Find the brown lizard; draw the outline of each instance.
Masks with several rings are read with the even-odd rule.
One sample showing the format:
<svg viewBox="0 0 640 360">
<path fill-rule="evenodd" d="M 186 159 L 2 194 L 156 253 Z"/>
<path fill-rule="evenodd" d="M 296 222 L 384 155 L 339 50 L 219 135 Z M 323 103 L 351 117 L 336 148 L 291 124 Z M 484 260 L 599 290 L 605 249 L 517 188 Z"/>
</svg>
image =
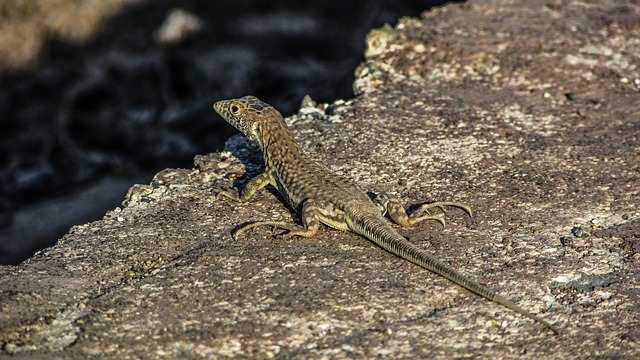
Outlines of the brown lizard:
<svg viewBox="0 0 640 360">
<path fill-rule="evenodd" d="M 558 335 L 558 330 L 546 321 L 519 306 L 492 290 L 472 280 L 411 243 L 394 229 L 385 219 L 385 213 L 400 226 L 407 227 L 428 219 L 439 221 L 444 225 L 444 212 L 433 216 L 426 210 L 437 207 L 444 211 L 444 205 L 461 208 L 471 216 L 471 209 L 465 204 L 453 202 L 435 202 L 422 205 L 409 215 L 397 199 L 382 195 L 371 198 L 355 185 L 333 174 L 325 167 L 311 160 L 293 138 L 281 114 L 273 107 L 253 96 L 216 102 L 213 107 L 222 117 L 239 130 L 250 140 L 257 144 L 263 152 L 265 171 L 250 180 L 244 188 L 238 191 L 219 190 L 218 194 L 240 202 L 248 202 L 258 190 L 270 184 L 278 189 L 287 202 L 302 218 L 302 226 L 287 222 L 263 221 L 250 223 L 236 230 L 234 237 L 251 228 L 265 225 L 286 230 L 286 236 L 313 237 L 322 223 L 336 229 L 350 231 L 360 234 L 387 251 L 440 275 L 479 295 L 496 302 L 542 324 Z"/>
</svg>

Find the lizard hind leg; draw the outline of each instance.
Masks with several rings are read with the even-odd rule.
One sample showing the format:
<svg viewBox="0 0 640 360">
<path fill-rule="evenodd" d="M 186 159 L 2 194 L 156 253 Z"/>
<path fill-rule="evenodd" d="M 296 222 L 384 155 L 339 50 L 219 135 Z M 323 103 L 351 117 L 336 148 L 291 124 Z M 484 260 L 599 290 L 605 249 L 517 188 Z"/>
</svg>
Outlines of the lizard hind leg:
<svg viewBox="0 0 640 360">
<path fill-rule="evenodd" d="M 247 224 L 239 228 L 234 232 L 233 236 L 234 240 L 239 235 L 252 228 L 262 226 L 270 226 L 276 229 L 280 229 L 285 230 L 285 233 L 279 234 L 279 236 L 288 237 L 296 236 L 307 237 L 313 237 L 319 229 L 321 213 L 325 211 L 313 200 L 308 200 L 304 202 L 301 213 L 303 225 L 298 225 L 293 223 L 281 221 L 260 221 Z"/>
<path fill-rule="evenodd" d="M 281 221 L 283 222 L 273 221 L 256 221 L 258 222 L 253 222 L 240 226 L 232 233 L 232 237 L 235 241 L 240 235 L 253 228 L 263 226 L 269 226 L 275 229 L 283 229 L 289 233 L 298 229 L 296 228 L 303 228 L 292 223 Z"/>
<path fill-rule="evenodd" d="M 383 215 L 387 213 L 392 220 L 397 224 L 403 227 L 410 227 L 424 220 L 434 220 L 439 222 L 445 227 L 445 215 L 446 211 L 445 206 L 457 207 L 463 210 L 470 216 L 472 216 L 471 208 L 467 204 L 456 202 L 435 202 L 422 204 L 409 215 L 405 208 L 397 198 L 391 197 L 384 193 L 372 195 L 372 199 L 382 211 Z M 428 210 L 435 207 L 439 208 L 443 212 L 435 214 L 431 214 Z"/>
</svg>

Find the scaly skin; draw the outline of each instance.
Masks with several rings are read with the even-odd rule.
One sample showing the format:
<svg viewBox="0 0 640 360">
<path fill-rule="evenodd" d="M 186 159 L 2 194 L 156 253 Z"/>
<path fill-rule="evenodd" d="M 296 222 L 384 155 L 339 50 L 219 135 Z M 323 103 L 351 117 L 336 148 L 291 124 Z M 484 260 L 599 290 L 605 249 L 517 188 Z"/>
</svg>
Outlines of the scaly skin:
<svg viewBox="0 0 640 360">
<path fill-rule="evenodd" d="M 265 172 L 255 177 L 239 192 L 220 191 L 219 195 L 243 202 L 249 201 L 258 190 L 270 184 L 278 189 L 291 207 L 301 214 L 303 226 L 284 222 L 264 221 L 251 223 L 237 230 L 234 237 L 253 227 L 267 225 L 287 230 L 286 236 L 296 236 L 311 237 L 315 235 L 321 223 L 337 229 L 358 233 L 389 252 L 440 275 L 477 294 L 511 309 L 542 324 L 558 335 L 558 330 L 540 317 L 522 308 L 488 288 L 472 280 L 410 243 L 391 226 L 384 216 L 387 212 L 393 221 L 405 227 L 427 219 L 439 221 L 444 225 L 444 213 L 430 215 L 427 210 L 434 207 L 454 206 L 463 209 L 471 216 L 471 209 L 464 204 L 452 202 L 440 202 L 425 204 L 409 215 L 397 199 L 381 195 L 372 199 L 355 185 L 333 174 L 325 167 L 312 161 L 302 150 L 292 137 L 282 116 L 276 109 L 252 96 L 246 96 L 242 98 L 216 102 L 213 107 L 221 116 L 259 146 L 263 153 L 265 165 Z"/>
</svg>

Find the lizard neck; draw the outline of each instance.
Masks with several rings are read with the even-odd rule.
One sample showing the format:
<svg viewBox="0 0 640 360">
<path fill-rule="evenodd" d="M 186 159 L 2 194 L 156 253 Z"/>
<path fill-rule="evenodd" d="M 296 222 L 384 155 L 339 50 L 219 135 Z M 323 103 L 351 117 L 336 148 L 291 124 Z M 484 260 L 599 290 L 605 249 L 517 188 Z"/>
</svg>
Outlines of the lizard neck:
<svg viewBox="0 0 640 360">
<path fill-rule="evenodd" d="M 271 122 L 267 124 L 261 129 L 260 146 L 262 150 L 265 163 L 267 169 L 279 168 L 285 165 L 299 162 L 301 160 L 306 159 L 306 156 L 301 148 L 294 139 L 287 127 L 285 122 L 282 119 L 281 121 Z"/>
</svg>

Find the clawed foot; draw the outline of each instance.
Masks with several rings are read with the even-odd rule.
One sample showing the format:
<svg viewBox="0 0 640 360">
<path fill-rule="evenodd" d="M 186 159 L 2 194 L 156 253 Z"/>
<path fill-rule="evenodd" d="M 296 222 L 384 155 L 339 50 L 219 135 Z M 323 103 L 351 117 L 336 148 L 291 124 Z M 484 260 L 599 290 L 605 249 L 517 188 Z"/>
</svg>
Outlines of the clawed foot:
<svg viewBox="0 0 640 360">
<path fill-rule="evenodd" d="M 411 217 L 415 219 L 415 223 L 425 220 L 434 220 L 440 222 L 445 228 L 445 215 L 447 211 L 445 207 L 447 206 L 460 208 L 464 211 L 471 217 L 474 217 L 471 208 L 467 205 L 462 203 L 456 202 L 434 202 L 420 205 L 416 210 L 412 212 Z M 433 215 L 431 215 L 428 210 L 433 208 L 438 208 L 443 212 Z M 426 215 L 418 215 L 423 213 Z"/>
<path fill-rule="evenodd" d="M 232 237 L 235 240 L 237 240 L 238 236 L 250 229 L 261 226 L 267 226 L 271 227 L 274 232 L 277 230 L 282 230 L 282 232 L 274 233 L 274 237 L 286 238 L 290 238 L 295 236 L 308 237 L 312 237 L 317 231 L 317 229 L 312 229 L 285 222 L 259 221 L 243 225 L 233 232 Z"/>
<path fill-rule="evenodd" d="M 410 227 L 421 221 L 428 220 L 436 220 L 444 226 L 446 225 L 445 219 L 446 209 L 447 206 L 460 208 L 472 218 L 472 212 L 470 207 L 465 204 L 457 202 L 437 202 L 422 204 L 414 211 L 409 215 L 404 207 L 397 198 L 390 197 L 383 193 L 376 194 L 372 193 L 371 198 L 381 211 L 383 215 L 388 214 L 391 219 L 396 223 L 404 227 Z M 436 214 L 431 214 L 429 210 L 436 207 L 443 212 Z"/>
<path fill-rule="evenodd" d="M 231 199 L 235 201 L 239 201 L 240 195 L 239 197 L 240 190 L 233 187 L 231 187 L 231 188 L 220 185 L 220 181 L 216 181 L 213 185 L 213 187 L 212 191 L 215 196 L 219 197 L 223 197 Z"/>
</svg>

